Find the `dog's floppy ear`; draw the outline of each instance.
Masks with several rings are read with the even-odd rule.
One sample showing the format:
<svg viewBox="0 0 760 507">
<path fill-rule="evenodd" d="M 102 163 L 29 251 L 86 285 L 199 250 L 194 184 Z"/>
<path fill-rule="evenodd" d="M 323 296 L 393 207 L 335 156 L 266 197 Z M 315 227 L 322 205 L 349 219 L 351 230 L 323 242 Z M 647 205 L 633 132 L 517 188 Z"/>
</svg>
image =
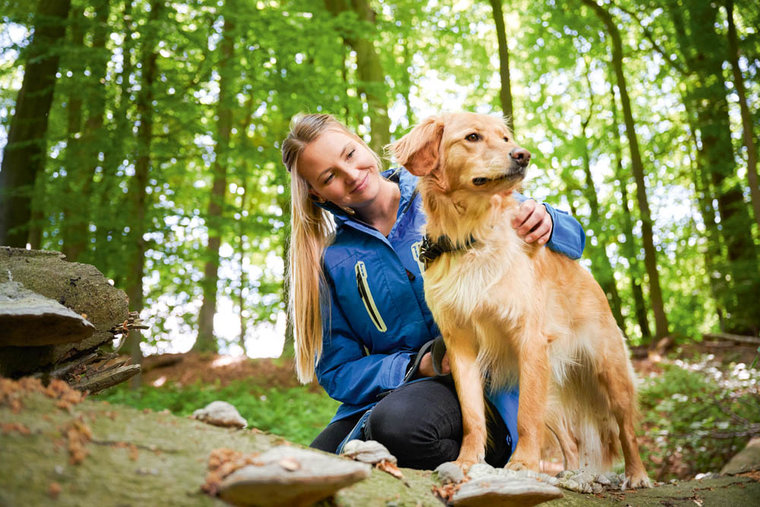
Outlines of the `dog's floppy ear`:
<svg viewBox="0 0 760 507">
<path fill-rule="evenodd" d="M 410 172 L 416 176 L 422 176 L 426 175 L 435 169 L 439 162 L 439 149 L 444 127 L 443 123 L 439 117 L 429 117 L 396 142 L 390 145 L 390 152 L 395 156 L 396 160 Z"/>
</svg>

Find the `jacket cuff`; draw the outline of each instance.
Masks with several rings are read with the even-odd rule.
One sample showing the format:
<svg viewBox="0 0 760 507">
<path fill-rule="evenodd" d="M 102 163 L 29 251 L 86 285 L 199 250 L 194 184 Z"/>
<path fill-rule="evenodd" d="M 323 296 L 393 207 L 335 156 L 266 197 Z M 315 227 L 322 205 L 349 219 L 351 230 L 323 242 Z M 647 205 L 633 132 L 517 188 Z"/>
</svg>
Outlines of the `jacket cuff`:
<svg viewBox="0 0 760 507">
<path fill-rule="evenodd" d="M 585 245 L 585 233 L 579 223 L 565 211 L 555 209 L 548 204 L 542 203 L 549 214 L 552 221 L 552 231 L 547 246 L 553 250 L 563 254 L 572 259 L 579 259 L 582 255 Z"/>
</svg>

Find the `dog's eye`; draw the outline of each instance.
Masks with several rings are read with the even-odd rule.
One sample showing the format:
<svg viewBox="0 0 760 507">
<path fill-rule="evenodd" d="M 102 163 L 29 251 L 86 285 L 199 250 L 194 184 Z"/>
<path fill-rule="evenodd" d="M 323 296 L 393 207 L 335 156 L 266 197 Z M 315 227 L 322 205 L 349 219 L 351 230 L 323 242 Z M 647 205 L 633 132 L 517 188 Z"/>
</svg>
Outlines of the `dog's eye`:
<svg viewBox="0 0 760 507">
<path fill-rule="evenodd" d="M 504 138 L 503 136 L 503 140 L 506 142 L 509 142 L 509 138 L 505 136 Z"/>
<path fill-rule="evenodd" d="M 473 133 L 469 134 L 464 138 L 468 141 L 472 142 L 476 142 L 480 140 L 481 138 L 481 136 L 477 133 Z"/>
</svg>

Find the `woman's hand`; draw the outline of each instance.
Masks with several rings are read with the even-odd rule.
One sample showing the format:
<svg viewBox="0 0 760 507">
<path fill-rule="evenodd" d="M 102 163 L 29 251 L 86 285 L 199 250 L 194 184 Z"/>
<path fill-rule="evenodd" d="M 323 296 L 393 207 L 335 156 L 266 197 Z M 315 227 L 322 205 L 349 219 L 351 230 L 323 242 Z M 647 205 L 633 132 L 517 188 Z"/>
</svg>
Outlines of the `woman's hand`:
<svg viewBox="0 0 760 507">
<path fill-rule="evenodd" d="M 437 376 L 433 364 L 432 354 L 430 352 L 426 352 L 423 356 L 419 364 L 417 377 L 432 377 Z M 446 375 L 450 373 L 450 367 L 447 354 L 445 354 L 442 359 L 441 366 L 441 374 Z"/>
<path fill-rule="evenodd" d="M 513 217 L 512 224 L 518 234 L 527 243 L 537 242 L 539 245 L 543 245 L 549 241 L 552 231 L 552 220 L 544 205 L 537 204 L 533 199 L 528 199 L 521 204 L 517 214 Z"/>
</svg>

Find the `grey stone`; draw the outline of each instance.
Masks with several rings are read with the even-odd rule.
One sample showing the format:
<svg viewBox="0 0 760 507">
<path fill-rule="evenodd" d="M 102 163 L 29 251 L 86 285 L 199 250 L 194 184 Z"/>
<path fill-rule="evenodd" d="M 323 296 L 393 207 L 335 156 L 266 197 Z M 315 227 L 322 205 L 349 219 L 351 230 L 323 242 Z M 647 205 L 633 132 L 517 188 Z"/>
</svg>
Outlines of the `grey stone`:
<svg viewBox="0 0 760 507">
<path fill-rule="evenodd" d="M 457 484 L 461 482 L 465 479 L 465 475 L 460 466 L 453 462 L 445 462 L 438 466 L 435 470 L 438 476 L 438 480 L 443 484 L 453 483 Z"/>
<path fill-rule="evenodd" d="M 731 475 L 748 472 L 756 470 L 760 470 L 760 437 L 755 437 L 748 442 L 744 449 L 734 456 L 722 469 L 720 474 Z"/>
<path fill-rule="evenodd" d="M 224 479 L 220 485 L 219 496 L 227 502 L 239 506 L 282 507 L 289 506 L 298 507 L 310 505 L 320 500 L 330 497 L 340 489 L 367 478 L 371 472 L 370 465 L 317 452 L 288 446 L 278 446 L 255 458 L 256 464 L 246 466 L 234 472 Z"/>
<path fill-rule="evenodd" d="M 495 475 L 472 480 L 463 484 L 452 498 L 452 505 L 459 507 L 497 507 L 530 506 L 562 497 L 562 491 L 557 487 L 532 479 L 518 479 L 508 478 L 499 475 Z"/>
<path fill-rule="evenodd" d="M 576 481 L 570 478 L 564 478 L 559 480 L 558 485 L 559 486 L 565 489 L 581 493 L 583 492 L 582 486 Z"/>
<path fill-rule="evenodd" d="M 248 422 L 241 416 L 236 408 L 228 402 L 222 401 L 213 401 L 203 408 L 194 411 L 190 418 L 199 420 L 208 424 L 222 427 L 245 428 Z"/>
<path fill-rule="evenodd" d="M 110 343 L 114 337 L 110 330 L 126 321 L 128 317 L 128 299 L 124 291 L 114 288 L 97 268 L 90 265 L 65 261 L 65 255 L 58 252 L 19 249 L 2 246 L 0 250 L 0 283 L 11 281 L 20 282 L 26 289 L 52 299 L 80 315 L 85 314 L 87 320 L 95 326 L 96 330 L 91 336 L 78 342 L 40 347 L 22 347 L 12 346 L 0 347 L 0 375 L 14 376 L 38 371 L 43 368 L 66 360 L 92 350 L 105 343 Z"/>
<path fill-rule="evenodd" d="M 604 474 L 600 474 L 596 477 L 595 481 L 599 484 L 603 486 L 607 486 L 611 485 L 611 482 L 609 478 Z"/>
<path fill-rule="evenodd" d="M 364 463 L 375 464 L 385 460 L 395 464 L 397 463 L 397 458 L 391 454 L 385 446 L 378 442 L 373 440 L 364 441 L 358 440 L 352 440 L 347 442 L 342 451 L 341 455 Z"/>
<path fill-rule="evenodd" d="M 498 474 L 497 470 L 489 464 L 483 463 L 478 463 L 473 465 L 472 465 L 468 471 L 467 475 L 472 479 L 489 476 L 493 476 Z"/>
<path fill-rule="evenodd" d="M 38 346 L 62 344 L 77 342 L 86 338 L 93 334 L 95 327 L 80 315 L 56 301 L 26 289 L 19 282 L 0 282 L 0 346 Z"/>
</svg>

